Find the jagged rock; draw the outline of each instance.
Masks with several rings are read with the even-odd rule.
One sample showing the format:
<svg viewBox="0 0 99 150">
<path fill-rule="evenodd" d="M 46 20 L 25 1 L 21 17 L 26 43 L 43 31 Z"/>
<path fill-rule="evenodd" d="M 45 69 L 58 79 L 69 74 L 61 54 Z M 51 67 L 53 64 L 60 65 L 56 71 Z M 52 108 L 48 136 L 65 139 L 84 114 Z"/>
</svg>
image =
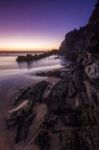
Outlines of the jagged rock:
<svg viewBox="0 0 99 150">
<path fill-rule="evenodd" d="M 30 99 L 32 94 L 32 89 L 33 91 L 32 87 L 27 87 L 27 88 L 19 90 L 13 97 L 12 99 L 12 103 L 14 106 L 21 102 L 21 101 L 26 99 Z"/>
<path fill-rule="evenodd" d="M 50 83 L 46 81 L 42 81 L 33 86 L 27 87 L 26 89 L 19 91 L 20 92 L 16 94 L 14 98 L 13 96 L 12 104 L 15 105 L 17 105 L 20 101 L 28 99 L 29 100 L 33 102 L 36 101 L 42 101 L 42 97 L 44 93 L 44 92 L 49 84 Z"/>
<path fill-rule="evenodd" d="M 99 137 L 98 130 L 99 132 L 98 117 L 98 113 L 96 108 L 90 100 L 87 92 L 86 87 L 80 87 L 84 85 L 83 75 L 83 73 L 81 77 L 81 74 L 84 70 L 78 66 L 74 67 L 70 73 L 66 79 L 66 77 L 54 85 L 48 83 L 43 81 L 39 83 L 38 83 L 33 87 L 36 87 L 34 91 L 32 91 L 33 97 L 34 98 L 35 98 L 34 104 L 35 106 L 38 101 L 38 108 L 40 103 L 46 103 L 48 107 L 48 111 L 47 113 L 41 121 L 38 131 L 33 137 L 32 144 L 34 143 L 38 145 L 41 150 L 47 149 L 50 150 L 51 147 L 52 137 L 55 136 L 59 139 L 59 149 L 64 149 L 64 148 L 69 150 L 69 146 L 70 147 L 75 150 L 77 149 L 84 150 L 86 149 L 93 150 L 93 149 L 98 150 L 99 144 Z M 33 122 L 34 117 L 35 119 L 34 107 L 31 103 L 31 101 L 30 100 L 27 106 L 27 107 L 21 109 L 17 109 L 17 111 L 13 111 L 7 121 L 8 128 L 12 128 L 12 127 L 16 128 L 16 130 L 15 143 L 19 143 L 21 141 L 26 139 L 31 125 Z M 45 87 L 46 87 L 51 90 L 50 91 L 47 96 L 44 96 Z M 36 98 L 34 94 L 40 94 L 41 91 L 41 96 Z M 77 91 L 78 87 L 77 84 L 79 84 L 79 79 L 81 84 L 79 87 L 79 91 Z M 42 97 L 42 101 L 38 100 Z M 44 90 L 40 90 L 41 87 Z M 50 88 L 47 87 L 50 86 Z"/>
<path fill-rule="evenodd" d="M 99 27 L 98 29 L 99 23 L 99 1 L 97 1 L 97 3 L 93 12 L 89 20 L 87 25 L 77 30 L 78 29 L 75 29 L 66 34 L 65 39 L 61 44 L 60 49 L 59 47 L 60 55 L 61 55 L 65 56 L 67 59 L 76 60 L 79 56 L 79 52 L 82 51 L 86 51 L 86 50 L 91 52 L 94 53 L 99 53 Z"/>
<path fill-rule="evenodd" d="M 90 76 L 90 70 L 86 71 L 86 67 L 90 65 L 94 66 L 92 67 L 93 71 L 97 65 L 95 65 L 91 65 L 97 61 L 96 57 L 93 58 L 90 54 L 81 54 L 80 59 L 70 67 L 70 71 L 63 70 L 64 75 L 61 80 L 56 83 L 55 85 L 48 82 L 44 81 L 38 83 L 32 87 L 26 89 L 22 91 L 22 97 L 20 94 L 18 100 L 19 102 L 21 97 L 21 99 L 28 98 L 28 101 L 24 108 L 22 104 L 21 104 L 16 107 L 10 111 L 9 117 L 7 120 L 7 126 L 9 130 L 15 128 L 15 143 L 18 143 L 23 140 L 27 139 L 30 128 L 32 128 L 35 118 L 37 124 L 37 118 L 40 118 L 40 113 L 35 110 L 37 106 L 39 110 L 40 105 L 45 104 L 47 110 L 39 122 L 37 126 L 36 131 L 33 131 L 33 135 L 30 143 L 34 143 L 38 145 L 41 150 L 47 149 L 50 150 L 53 146 L 52 141 L 53 137 L 57 137 L 58 141 L 59 148 L 60 150 L 65 149 L 69 150 L 70 148 L 76 150 L 78 149 L 83 150 L 94 150 L 92 149 L 98 150 L 99 146 L 99 122 L 98 124 L 99 115 L 98 111 L 99 101 L 98 88 L 95 83 L 91 82 L 92 76 Z M 26 99 L 24 101 L 26 104 Z M 32 131 L 31 134 L 32 136 Z"/>
<path fill-rule="evenodd" d="M 85 67 L 85 71 L 87 75 L 90 80 L 99 80 L 99 61 L 96 61 L 86 66 Z"/>
<path fill-rule="evenodd" d="M 36 54 L 34 55 L 28 54 L 25 56 L 18 56 L 16 60 L 18 62 L 28 61 L 26 62 L 38 60 L 49 56 L 54 54 L 58 54 L 58 51 L 57 50 L 54 50 L 40 54 Z"/>
<path fill-rule="evenodd" d="M 38 83 L 33 87 L 32 98 L 33 98 L 35 102 L 41 102 L 42 104 L 43 100 L 43 96 L 45 91 L 47 87 L 50 83 L 46 81 L 42 81 Z"/>
<path fill-rule="evenodd" d="M 54 84 L 50 83 L 49 84 L 46 88 L 43 95 L 44 102 L 46 102 L 47 99 L 49 95 L 51 88 L 52 90 L 53 85 Z"/>
<path fill-rule="evenodd" d="M 24 110 L 27 106 L 29 102 L 29 100 L 25 100 L 24 102 L 19 105 L 15 108 L 9 111 L 10 114 L 14 112 L 16 112 L 22 109 L 23 108 Z"/>
<path fill-rule="evenodd" d="M 56 70 L 54 71 L 42 72 L 37 73 L 36 75 L 41 76 L 49 76 L 52 77 L 50 76 L 61 78 L 61 71 L 60 70 Z"/>
<path fill-rule="evenodd" d="M 62 80 L 55 84 L 55 87 L 54 85 L 49 94 L 48 100 L 49 99 L 48 103 L 49 109 L 55 110 L 59 111 L 60 110 L 61 112 L 62 108 L 62 106 L 63 108 L 66 101 L 67 98 L 68 100 L 68 97 L 73 97 L 76 93 L 76 88 L 73 81 L 68 80 L 70 79 L 65 80 L 67 79 L 62 79 Z"/>
<path fill-rule="evenodd" d="M 27 90 L 25 89 L 22 93 L 22 95 L 19 95 L 18 99 L 17 99 L 15 99 L 14 104 L 18 103 L 20 100 L 20 99 L 29 98 L 29 99 L 27 102 L 26 100 L 21 104 L 15 108 L 9 111 L 9 116 L 6 123 L 8 129 L 13 128 L 11 127 L 15 127 L 16 129 L 15 143 L 17 143 L 21 141 L 19 140 L 24 140 L 27 136 L 29 129 L 33 120 L 35 116 L 35 114 L 33 110 L 35 103 L 41 103 L 43 99 L 42 100 L 44 92 L 49 84 L 48 82 L 44 81 L 37 83 L 34 87 L 30 87 L 30 89 L 28 86 Z M 18 100 L 18 102 L 16 101 Z"/>
<path fill-rule="evenodd" d="M 35 116 L 34 111 L 33 113 L 33 109 L 29 103 L 28 106 L 24 108 L 23 107 L 19 109 L 12 112 L 11 111 L 7 120 L 6 125 L 8 129 L 12 128 L 16 128 L 15 143 L 17 143 L 21 141 L 19 140 L 24 140 L 27 136 L 29 129 L 33 120 Z"/>
<path fill-rule="evenodd" d="M 99 0 L 97 0 L 97 4 L 95 5 L 95 9 L 94 9 L 92 14 L 90 18 L 88 23 L 93 26 L 99 24 Z"/>
<path fill-rule="evenodd" d="M 50 137 L 47 131 L 44 131 L 40 132 L 40 133 L 35 141 L 35 143 L 39 145 L 41 150 L 49 150 L 49 147 Z"/>
<path fill-rule="evenodd" d="M 45 129 L 50 129 L 54 130 L 54 125 L 57 124 L 58 116 L 52 112 L 49 113 L 49 112 L 45 115 L 44 119 L 41 124 L 41 127 Z"/>
</svg>

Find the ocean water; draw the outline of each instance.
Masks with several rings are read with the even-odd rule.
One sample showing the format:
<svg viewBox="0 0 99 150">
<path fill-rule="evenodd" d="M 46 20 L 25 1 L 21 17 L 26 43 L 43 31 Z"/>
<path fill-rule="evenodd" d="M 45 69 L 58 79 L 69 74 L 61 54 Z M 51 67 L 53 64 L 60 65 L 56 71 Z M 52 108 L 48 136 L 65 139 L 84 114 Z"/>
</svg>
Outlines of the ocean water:
<svg viewBox="0 0 99 150">
<path fill-rule="evenodd" d="M 57 68 L 61 68 L 62 66 L 62 59 L 61 61 L 58 57 L 57 60 L 55 55 L 54 55 L 41 59 L 36 61 L 30 62 L 22 62 L 20 63 L 16 62 L 16 60 L 17 56 L 15 55 L 6 55 L 4 56 L 0 56 L 0 78 L 5 76 L 17 74 L 22 74 L 22 73 L 24 74 L 35 73 L 39 71 L 43 71 Z"/>
</svg>

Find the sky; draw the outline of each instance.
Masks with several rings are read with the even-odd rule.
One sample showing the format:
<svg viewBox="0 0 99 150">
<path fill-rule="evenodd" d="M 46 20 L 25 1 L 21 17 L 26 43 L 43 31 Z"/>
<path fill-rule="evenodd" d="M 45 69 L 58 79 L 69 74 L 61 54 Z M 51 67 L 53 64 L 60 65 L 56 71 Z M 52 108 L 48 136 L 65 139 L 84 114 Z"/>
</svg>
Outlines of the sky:
<svg viewBox="0 0 99 150">
<path fill-rule="evenodd" d="M 66 33 L 75 28 L 78 28 L 85 25 L 88 21 L 89 18 L 96 3 L 96 0 L 0 0 L 0 50 L 43 50 L 58 49 L 61 43 L 64 39 Z"/>
</svg>

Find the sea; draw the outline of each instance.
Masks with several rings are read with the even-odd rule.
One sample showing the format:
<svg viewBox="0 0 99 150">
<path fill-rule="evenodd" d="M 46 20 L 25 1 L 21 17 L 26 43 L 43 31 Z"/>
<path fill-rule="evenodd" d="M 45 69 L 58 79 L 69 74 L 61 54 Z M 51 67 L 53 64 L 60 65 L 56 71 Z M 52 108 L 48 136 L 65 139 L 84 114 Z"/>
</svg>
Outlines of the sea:
<svg viewBox="0 0 99 150">
<path fill-rule="evenodd" d="M 11 75 L 22 74 L 29 74 L 33 73 L 32 74 L 40 71 L 40 72 L 42 71 L 60 68 L 62 67 L 64 63 L 63 62 L 59 57 L 58 59 L 56 55 L 54 55 L 50 56 L 36 61 L 26 62 L 22 62 L 18 63 L 16 60 L 16 59 L 20 54 L 16 53 L 12 54 L 14 53 L 9 53 L 1 55 L 0 56 L 0 78 Z M 24 53 L 22 54 L 20 55 L 27 55 Z"/>
</svg>

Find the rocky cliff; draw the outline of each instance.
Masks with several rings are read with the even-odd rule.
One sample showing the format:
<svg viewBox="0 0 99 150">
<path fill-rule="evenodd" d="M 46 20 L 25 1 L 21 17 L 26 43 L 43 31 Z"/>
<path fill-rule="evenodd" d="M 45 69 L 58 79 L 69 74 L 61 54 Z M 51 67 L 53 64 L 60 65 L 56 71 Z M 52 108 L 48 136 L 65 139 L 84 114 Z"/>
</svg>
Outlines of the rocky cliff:
<svg viewBox="0 0 99 150">
<path fill-rule="evenodd" d="M 99 47 L 99 1 L 97 1 L 97 3 L 93 12 L 90 18 L 89 19 L 88 24 L 85 26 L 80 28 L 79 30 L 75 29 L 66 34 L 65 39 L 61 44 L 60 49 L 59 47 L 60 55 L 64 55 L 68 58 L 72 59 L 76 59 L 79 53 L 79 52 L 83 51 L 87 51 L 85 50 L 92 52 L 99 53 L 98 49 Z"/>
<path fill-rule="evenodd" d="M 13 98 L 12 104 L 14 105 L 13 109 L 9 111 L 8 117 L 6 121 L 6 128 L 12 132 L 15 143 L 15 150 L 74 150 L 99 150 L 99 59 L 92 54 L 88 53 L 86 55 L 82 55 L 82 59 L 80 59 L 67 71 L 61 72 L 62 75 L 57 83 L 53 84 L 47 81 L 42 81 L 33 86 L 28 87 L 28 88 L 21 91 Z"/>
</svg>

